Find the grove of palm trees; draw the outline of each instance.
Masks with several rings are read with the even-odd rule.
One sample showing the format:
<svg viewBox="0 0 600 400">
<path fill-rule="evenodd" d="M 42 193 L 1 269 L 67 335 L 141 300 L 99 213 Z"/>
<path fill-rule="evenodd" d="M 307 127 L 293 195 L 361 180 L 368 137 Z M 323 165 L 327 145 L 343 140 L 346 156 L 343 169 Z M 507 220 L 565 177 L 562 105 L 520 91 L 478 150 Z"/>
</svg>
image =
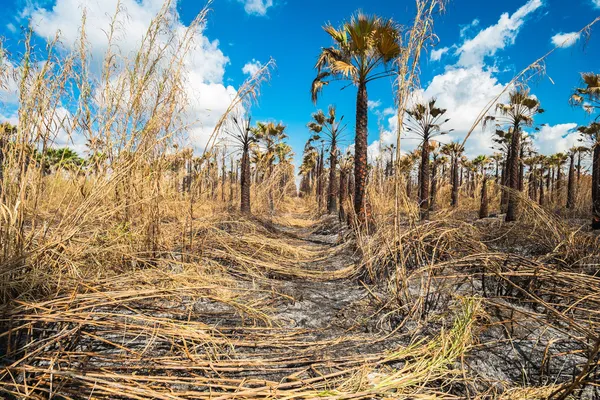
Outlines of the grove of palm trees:
<svg viewBox="0 0 600 400">
<path fill-rule="evenodd" d="M 311 100 L 315 111 L 304 115 L 301 134 L 284 118 L 258 118 L 264 92 L 278 76 L 276 59 L 260 65 L 230 94 L 225 112 L 219 114 L 201 146 L 192 144 L 188 69 L 198 63 L 195 36 L 211 20 L 210 3 L 185 26 L 176 25 L 180 5 L 167 0 L 145 29 L 137 49 L 123 50 L 120 18 L 128 12 L 118 5 L 102 33 L 109 43 L 101 57 L 89 45 L 94 35 L 84 14 L 71 47 L 63 45 L 61 31 L 40 46 L 29 27 L 20 32 L 22 52 L 0 41 L 0 89 L 14 91 L 15 116 L 0 124 L 0 398 L 19 399 L 600 399 L 600 71 L 569 71 L 573 89 L 560 100 L 588 122 L 571 130 L 572 143 L 566 151 L 547 153 L 536 145 L 545 125 L 541 118 L 552 112 L 536 94 L 538 79 L 552 63 L 552 52 L 539 51 L 472 116 L 468 133 L 454 130 L 452 111 L 440 98 L 424 96 L 422 70 L 439 40 L 436 30 L 452 3 L 441 0 L 416 0 L 402 20 L 355 11 L 340 24 L 322 23 L 328 41 L 314 49 L 314 67 L 302 93 L 285 93 Z M 382 127 L 376 153 L 372 152 L 372 121 L 385 115 L 396 123 L 386 143 Z M 371 89 L 384 85 L 394 106 L 389 114 L 376 113 Z M 593 43 L 598 16 L 580 30 Z M 331 98 L 351 98 L 353 116 L 334 103 Z M 485 137 L 489 147 L 473 147 L 473 137 Z M 294 139 L 305 144 L 295 151 Z"/>
</svg>

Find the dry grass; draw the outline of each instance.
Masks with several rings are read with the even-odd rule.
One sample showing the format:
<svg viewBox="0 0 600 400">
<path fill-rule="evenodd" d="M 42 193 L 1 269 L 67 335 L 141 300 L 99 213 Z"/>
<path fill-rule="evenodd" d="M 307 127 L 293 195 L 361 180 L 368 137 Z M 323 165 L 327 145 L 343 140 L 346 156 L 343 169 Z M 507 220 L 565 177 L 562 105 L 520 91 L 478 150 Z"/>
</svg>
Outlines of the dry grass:
<svg viewBox="0 0 600 400">
<path fill-rule="evenodd" d="M 543 208 L 523 198 L 521 222 L 507 225 L 497 219 L 475 220 L 478 200 L 463 189 L 458 209 L 449 209 L 449 186 L 441 182 L 437 209 L 429 222 L 419 223 L 417 203 L 399 190 L 400 179 L 370 187 L 374 232 L 342 230 L 333 217 L 320 219 L 313 200 L 291 197 L 293 183 L 282 184 L 291 167 L 283 166 L 252 189 L 254 218 L 237 214 L 238 186 L 220 182 L 210 156 L 192 160 L 188 153 L 176 150 L 189 123 L 180 113 L 186 103 L 184 66 L 195 30 L 205 22 L 205 9 L 184 33 L 173 31 L 172 4 L 168 2 L 150 27 L 135 57 L 107 53 L 99 82 L 91 78 L 84 28 L 78 46 L 67 53 L 54 42 L 43 57 L 27 45 L 26 55 L 15 61 L 21 102 L 18 129 L 4 150 L 0 220 L 0 287 L 2 309 L 0 341 L 0 391 L 7 398 L 224 399 L 254 398 L 421 399 L 492 398 L 521 399 L 597 396 L 600 317 L 599 238 L 583 230 L 577 220 L 589 207 L 589 182 L 585 176 L 574 213 L 567 214 L 558 200 Z M 293 326 L 281 310 L 306 303 L 309 291 L 332 297 L 349 289 L 360 292 L 356 299 L 333 301 L 342 318 L 352 319 L 350 326 L 315 329 Z M 87 167 L 46 175 L 44 163 L 33 152 L 43 155 L 59 135 L 85 135 L 93 155 Z M 249 106 L 268 75 L 268 66 L 243 85 L 228 111 Z M 413 55 L 417 61 L 423 44 L 433 34 L 416 23 Z M 196 163 L 189 191 L 181 188 L 186 172 L 176 166 L 182 160 Z M 422 2 L 422 22 L 428 22 L 440 1 Z M 500 190 L 492 185 L 490 190 L 491 212 L 498 213 Z M 227 118 L 224 114 L 210 141 L 215 142 Z M 400 95 L 414 86 L 413 80 L 399 83 Z M 268 195 L 274 191 L 276 214 L 271 212 Z M 58 110 L 66 105 L 73 112 L 64 116 Z M 106 30 L 112 39 L 118 25 Z"/>
</svg>

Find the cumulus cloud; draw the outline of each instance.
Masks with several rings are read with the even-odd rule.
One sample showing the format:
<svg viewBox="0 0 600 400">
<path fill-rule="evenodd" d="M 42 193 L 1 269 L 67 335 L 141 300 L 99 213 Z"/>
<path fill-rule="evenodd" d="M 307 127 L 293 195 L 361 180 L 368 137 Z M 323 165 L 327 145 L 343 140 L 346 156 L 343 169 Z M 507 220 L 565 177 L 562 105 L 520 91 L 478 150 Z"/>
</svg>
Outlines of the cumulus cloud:
<svg viewBox="0 0 600 400">
<path fill-rule="evenodd" d="M 229 62 L 229 58 L 225 56 L 219 47 L 219 40 L 209 40 L 203 33 L 204 27 L 202 26 L 194 32 L 194 46 L 185 61 L 187 71 L 186 82 L 188 105 L 184 113 L 187 117 L 186 122 L 190 123 L 189 134 L 189 145 L 199 149 L 205 145 L 221 115 L 226 111 L 235 92 L 235 88 L 223 84 L 225 69 Z M 57 0 L 51 8 L 31 7 L 24 10 L 22 14 L 26 17 L 30 17 L 35 34 L 46 39 L 53 38 L 58 30 L 61 34 L 61 43 L 69 48 L 78 40 L 83 11 L 87 12 L 86 33 L 93 60 L 92 71 L 97 74 L 109 44 L 106 33 L 117 8 L 118 0 Z M 163 8 L 164 0 L 121 0 L 120 4 L 123 10 L 119 15 L 117 22 L 118 29 L 113 42 L 118 43 L 118 51 L 125 57 L 133 55 L 139 48 L 142 40 L 153 18 Z M 170 11 L 174 17 L 173 28 L 177 35 L 183 35 L 187 27 L 180 19 L 175 8 Z"/>
<path fill-rule="evenodd" d="M 457 50 L 456 53 L 459 57 L 458 65 L 465 66 L 478 65 L 483 64 L 485 57 L 492 56 L 499 50 L 503 49 L 508 45 L 514 44 L 516 38 L 521 28 L 525 22 L 528 16 L 543 5 L 542 0 L 529 0 L 526 4 L 521 7 L 511 15 L 507 13 L 503 13 L 497 23 L 482 30 L 475 36 L 471 39 L 466 40 Z"/>
<path fill-rule="evenodd" d="M 488 103 L 504 90 L 505 84 L 499 81 L 495 75 L 496 69 L 485 64 L 485 57 L 492 55 L 514 42 L 519 31 L 529 15 L 542 6 L 541 0 L 530 0 L 511 15 L 504 13 L 496 24 L 483 28 L 471 38 L 466 38 L 467 31 L 478 26 L 480 21 L 476 20 L 461 29 L 462 43 L 438 50 L 442 54 L 432 52 L 432 59 L 442 55 L 455 48 L 454 54 L 460 56 L 456 64 L 447 66 L 444 72 L 435 76 L 424 88 L 413 93 L 412 102 L 437 98 L 436 105 L 447 110 L 445 116 L 451 120 L 443 125 L 443 130 L 454 130 L 449 134 L 437 138 L 442 142 L 447 143 L 453 140 L 462 141 L 480 113 Z M 481 154 L 490 154 L 494 152 L 491 132 L 478 126 L 471 134 L 466 144 L 466 154 L 471 157 Z M 380 139 L 383 145 L 396 142 L 397 122 L 394 110 L 387 122 L 387 129 Z M 418 147 L 419 139 L 408 134 L 402 134 L 402 150 L 411 151 Z M 372 148 L 373 153 L 379 145 L 379 141 Z"/>
<path fill-rule="evenodd" d="M 547 125 L 542 126 L 539 132 L 536 132 L 533 141 L 535 145 L 542 154 L 552 154 L 562 152 L 567 152 L 572 147 L 577 145 L 580 135 L 576 132 L 577 124 L 575 123 L 566 123 L 564 124 L 558 124 L 553 126 Z"/>
<path fill-rule="evenodd" d="M 569 33 L 559 33 L 551 37 L 551 42 L 554 46 L 558 46 L 566 48 L 566 47 L 570 47 L 576 43 L 580 38 L 580 33 L 576 32 Z"/>
<path fill-rule="evenodd" d="M 255 59 L 254 59 L 250 62 L 246 63 L 242 69 L 243 73 L 248 75 L 250 76 L 254 76 L 263 66 L 263 64 Z"/>
<path fill-rule="evenodd" d="M 267 12 L 268 8 L 273 7 L 273 0 L 238 0 L 238 2 L 244 4 L 244 8 L 247 13 L 252 15 L 265 16 Z"/>
</svg>

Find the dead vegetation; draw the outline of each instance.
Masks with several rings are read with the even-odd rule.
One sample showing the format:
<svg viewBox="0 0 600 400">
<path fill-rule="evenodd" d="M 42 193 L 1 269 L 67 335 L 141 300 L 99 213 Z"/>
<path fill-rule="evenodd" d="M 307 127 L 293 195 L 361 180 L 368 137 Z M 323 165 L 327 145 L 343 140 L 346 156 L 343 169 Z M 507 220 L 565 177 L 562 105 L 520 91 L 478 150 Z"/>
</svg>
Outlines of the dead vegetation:
<svg viewBox="0 0 600 400">
<path fill-rule="evenodd" d="M 501 186 L 490 182 L 490 218 L 478 219 L 480 182 L 461 186 L 459 206 L 448 208 L 453 195 L 450 180 L 440 177 L 436 208 L 428 221 L 420 221 L 420 207 L 402 177 L 405 170 L 384 178 L 382 168 L 373 167 L 368 194 L 373 230 L 357 229 L 349 197 L 345 198 L 350 224 L 330 215 L 322 218 L 315 195 L 296 198 L 289 164 L 269 165 L 267 169 L 254 162 L 251 215 L 239 213 L 239 178 L 219 172 L 216 151 L 199 158 L 177 150 L 188 123 L 179 112 L 185 103 L 183 70 L 195 30 L 204 23 L 204 10 L 186 32 L 172 32 L 171 5 L 168 1 L 149 29 L 134 59 L 107 54 L 100 83 L 90 79 L 84 28 L 79 46 L 66 56 L 49 45 L 47 58 L 30 62 L 39 55 L 30 49 L 13 68 L 20 84 L 19 123 L 10 142 L 3 142 L 0 208 L 0 329 L 0 393 L 8 399 L 238 399 L 242 398 L 431 399 L 591 399 L 600 398 L 600 290 L 598 237 L 579 220 L 590 207 L 586 176 L 571 211 L 559 210 L 557 201 L 540 206 L 522 196 L 520 221 L 507 224 L 501 219 Z M 89 164 L 48 174 L 43 156 L 59 135 L 85 135 L 90 149 Z M 271 66 L 266 66 L 240 88 L 228 113 L 251 105 Z M 401 69 L 416 71 L 422 44 L 433 36 L 429 29 L 410 35 L 411 50 Z M 422 2 L 415 30 L 432 19 L 435 3 Z M 403 101 L 416 82 L 411 79 L 397 83 Z M 215 143 L 228 121 L 228 114 L 221 119 L 210 141 Z M 73 114 L 60 114 L 67 102 Z M 83 95 L 73 99 L 71 88 Z M 93 92 L 99 102 L 88 101 Z"/>
</svg>

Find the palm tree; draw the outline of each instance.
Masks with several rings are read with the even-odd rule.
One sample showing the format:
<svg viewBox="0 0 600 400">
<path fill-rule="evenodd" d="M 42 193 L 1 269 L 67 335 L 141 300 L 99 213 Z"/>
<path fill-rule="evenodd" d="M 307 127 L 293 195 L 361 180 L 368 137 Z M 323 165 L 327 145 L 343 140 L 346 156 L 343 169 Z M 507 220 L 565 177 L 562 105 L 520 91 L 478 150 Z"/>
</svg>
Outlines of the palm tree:
<svg viewBox="0 0 600 400">
<path fill-rule="evenodd" d="M 459 160 L 464 150 L 464 148 L 460 143 L 456 142 L 452 142 L 447 144 L 442 147 L 442 153 L 448 155 L 451 159 L 451 169 L 450 173 L 452 189 L 451 196 L 451 207 L 457 207 L 459 199 L 458 197 L 459 179 Z"/>
<path fill-rule="evenodd" d="M 311 140 L 320 140 L 323 135 L 325 138 L 325 142 L 329 149 L 329 181 L 327 201 L 327 209 L 330 214 L 336 213 L 336 175 L 338 151 L 337 146 L 345 126 L 341 126 L 344 116 L 337 120 L 336 115 L 336 107 L 329 105 L 327 117 L 321 109 L 312 115 L 312 120 L 308 125 L 309 130 L 313 133 Z"/>
<path fill-rule="evenodd" d="M 544 112 L 537 98 L 530 95 L 528 89 L 518 89 L 509 93 L 509 102 L 505 104 L 500 103 L 496 105 L 496 115 L 485 117 L 484 124 L 491 121 L 495 122 L 496 126 L 507 126 L 511 128 L 513 133 L 511 138 L 510 147 L 510 155 L 507 165 L 508 178 L 507 180 L 509 189 L 512 191 L 509 195 L 507 212 L 506 217 L 507 222 L 514 221 L 517 219 L 518 205 L 518 198 L 514 192 L 519 189 L 520 163 L 522 131 L 522 126 L 532 126 L 534 115 Z"/>
<path fill-rule="evenodd" d="M 592 156 L 592 185 L 593 223 L 596 227 L 599 221 L 600 223 L 600 122 L 592 122 L 591 125 L 579 127 L 578 130 L 581 134 L 591 142 Z"/>
<path fill-rule="evenodd" d="M 257 122 L 257 126 L 253 130 L 254 135 L 266 150 L 265 155 L 267 177 L 271 179 L 273 176 L 277 145 L 283 140 L 287 138 L 285 132 L 286 126 L 280 123 L 276 124 L 272 122 L 265 123 L 261 122 Z M 272 214 L 274 211 L 274 200 L 273 185 L 269 184 L 269 207 Z"/>
<path fill-rule="evenodd" d="M 240 211 L 245 214 L 251 214 L 251 198 L 250 194 L 251 182 L 251 168 L 250 151 L 253 144 L 257 143 L 257 139 L 252 130 L 251 125 L 251 117 L 233 116 L 229 125 L 226 130 L 228 134 L 235 142 L 242 154 L 241 163 L 240 188 Z"/>
<path fill-rule="evenodd" d="M 338 29 L 330 25 L 325 26 L 324 30 L 330 35 L 334 42 L 332 47 L 322 48 L 316 64 L 317 75 L 312 84 L 311 92 L 312 98 L 315 103 L 323 87 L 336 80 L 348 80 L 357 87 L 355 139 L 355 186 L 354 207 L 359 222 L 364 223 L 366 219 L 365 197 L 368 168 L 368 147 L 367 143 L 368 111 L 368 105 L 367 84 L 374 80 L 390 76 L 395 72 L 387 70 L 386 66 L 400 54 L 401 50 L 399 30 L 393 20 L 358 13 Z"/>
<path fill-rule="evenodd" d="M 421 220 L 425 220 L 429 218 L 429 196 L 430 174 L 430 140 L 436 136 L 448 133 L 441 130 L 441 125 L 450 120 L 448 119 L 442 119 L 447 110 L 435 106 L 436 100 L 432 98 L 429 102 L 416 104 L 406 111 L 407 116 L 405 126 L 406 131 L 416 134 L 421 140 L 421 162 L 419 168 L 419 203 L 421 211 Z"/>
<path fill-rule="evenodd" d="M 600 74 L 592 73 L 582 73 L 581 76 L 584 87 L 576 88 L 570 99 L 571 104 L 578 106 L 582 106 L 589 114 L 595 113 L 600 107 Z"/>
</svg>

